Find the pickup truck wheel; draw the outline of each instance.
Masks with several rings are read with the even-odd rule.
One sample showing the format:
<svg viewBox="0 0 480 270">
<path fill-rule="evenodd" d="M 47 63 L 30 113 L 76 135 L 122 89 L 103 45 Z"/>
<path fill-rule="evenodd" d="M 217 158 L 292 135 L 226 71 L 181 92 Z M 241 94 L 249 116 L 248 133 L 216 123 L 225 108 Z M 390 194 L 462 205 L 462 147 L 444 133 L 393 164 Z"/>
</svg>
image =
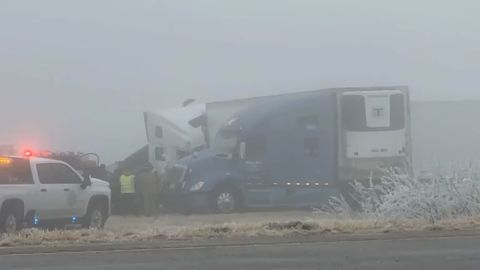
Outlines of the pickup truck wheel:
<svg viewBox="0 0 480 270">
<path fill-rule="evenodd" d="M 0 219 L 1 223 L 0 228 L 1 231 L 8 234 L 12 234 L 20 230 L 21 226 L 21 219 L 19 214 L 14 211 L 8 211 L 8 210 L 3 214 L 2 214 Z"/>
<path fill-rule="evenodd" d="M 88 229 L 101 229 L 103 228 L 106 221 L 106 212 L 105 207 L 99 204 L 90 207 L 84 219 L 84 222 L 82 223 L 82 227 Z"/>
</svg>

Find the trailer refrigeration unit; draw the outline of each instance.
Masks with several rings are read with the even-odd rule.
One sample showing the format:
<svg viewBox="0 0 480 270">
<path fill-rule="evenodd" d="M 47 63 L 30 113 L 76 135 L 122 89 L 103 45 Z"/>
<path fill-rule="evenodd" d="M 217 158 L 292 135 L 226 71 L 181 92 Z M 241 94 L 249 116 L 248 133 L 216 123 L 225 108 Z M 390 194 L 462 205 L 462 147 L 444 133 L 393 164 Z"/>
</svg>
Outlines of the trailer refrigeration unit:
<svg viewBox="0 0 480 270">
<path fill-rule="evenodd" d="M 398 168 L 411 171 L 411 140 L 409 102 L 409 92 L 407 87 L 339 88 L 230 101 L 206 103 L 205 112 L 189 121 L 193 126 L 202 128 L 206 150 L 195 152 L 165 167 L 171 203 L 192 210 L 209 209 L 216 212 L 229 213 L 245 207 L 320 207 L 339 195 L 343 186 L 354 180 L 364 180 L 379 179 L 387 168 Z M 148 141 L 153 153 L 163 146 Z M 146 130 L 157 129 L 152 121 Z M 150 160 L 153 164 L 159 160 Z"/>
</svg>

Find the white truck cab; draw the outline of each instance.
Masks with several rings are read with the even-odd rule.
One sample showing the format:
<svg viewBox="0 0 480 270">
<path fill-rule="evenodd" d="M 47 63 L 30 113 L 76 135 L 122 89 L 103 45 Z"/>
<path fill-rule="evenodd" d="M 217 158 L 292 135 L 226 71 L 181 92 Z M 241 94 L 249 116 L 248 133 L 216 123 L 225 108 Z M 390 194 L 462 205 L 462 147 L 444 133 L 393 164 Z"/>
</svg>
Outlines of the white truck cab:
<svg viewBox="0 0 480 270">
<path fill-rule="evenodd" d="M 69 165 L 61 161 L 32 157 L 0 156 L 0 228 L 1 232 L 13 233 L 23 226 L 52 226 L 52 224 L 79 224 L 83 227 L 99 229 L 103 227 L 110 213 L 110 206 L 111 192 L 109 184 L 104 181 L 82 176 Z"/>
</svg>

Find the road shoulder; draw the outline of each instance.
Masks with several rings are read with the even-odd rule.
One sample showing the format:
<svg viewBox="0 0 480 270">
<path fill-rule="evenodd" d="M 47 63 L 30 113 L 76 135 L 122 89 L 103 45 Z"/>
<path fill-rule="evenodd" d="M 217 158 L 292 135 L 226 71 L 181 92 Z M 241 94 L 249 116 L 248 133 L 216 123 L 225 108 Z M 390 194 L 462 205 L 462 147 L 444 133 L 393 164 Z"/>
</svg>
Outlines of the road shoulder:
<svg viewBox="0 0 480 270">
<path fill-rule="evenodd" d="M 163 240 L 141 241 L 118 241 L 107 243 L 81 244 L 77 245 L 35 246 L 4 247 L 0 248 L 0 256 L 10 255 L 66 253 L 95 252 L 128 251 L 133 251 L 171 249 L 206 248 L 216 248 L 238 246 L 284 244 L 316 243 L 321 242 L 326 243 L 356 241 L 373 241 L 419 239 L 444 238 L 453 237 L 476 237 L 480 236 L 480 231 L 475 231 L 440 231 L 420 232 L 361 234 L 325 234 L 317 233 L 293 235 L 286 237 L 256 237 L 234 238 L 199 239 L 181 240 Z"/>
</svg>

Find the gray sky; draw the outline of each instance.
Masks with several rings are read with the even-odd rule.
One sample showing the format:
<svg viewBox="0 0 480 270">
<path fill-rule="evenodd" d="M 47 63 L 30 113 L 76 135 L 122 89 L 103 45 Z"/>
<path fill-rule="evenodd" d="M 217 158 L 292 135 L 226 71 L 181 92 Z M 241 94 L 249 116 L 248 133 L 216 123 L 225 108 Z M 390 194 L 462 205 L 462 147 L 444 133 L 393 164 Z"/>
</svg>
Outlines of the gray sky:
<svg viewBox="0 0 480 270">
<path fill-rule="evenodd" d="M 212 0 L 170 1 L 124 0 L 40 1 L 0 0 L 0 68 L 1 118 L 0 143 L 12 142 L 37 148 L 99 152 L 107 163 L 119 159 L 145 143 L 142 112 L 148 109 L 159 110 L 180 104 L 186 98 L 193 97 L 207 101 L 306 90 L 329 87 L 409 84 L 415 100 L 480 99 L 480 22 L 478 1 L 444 1 L 330 0 L 245 0 L 239 1 Z"/>
</svg>

